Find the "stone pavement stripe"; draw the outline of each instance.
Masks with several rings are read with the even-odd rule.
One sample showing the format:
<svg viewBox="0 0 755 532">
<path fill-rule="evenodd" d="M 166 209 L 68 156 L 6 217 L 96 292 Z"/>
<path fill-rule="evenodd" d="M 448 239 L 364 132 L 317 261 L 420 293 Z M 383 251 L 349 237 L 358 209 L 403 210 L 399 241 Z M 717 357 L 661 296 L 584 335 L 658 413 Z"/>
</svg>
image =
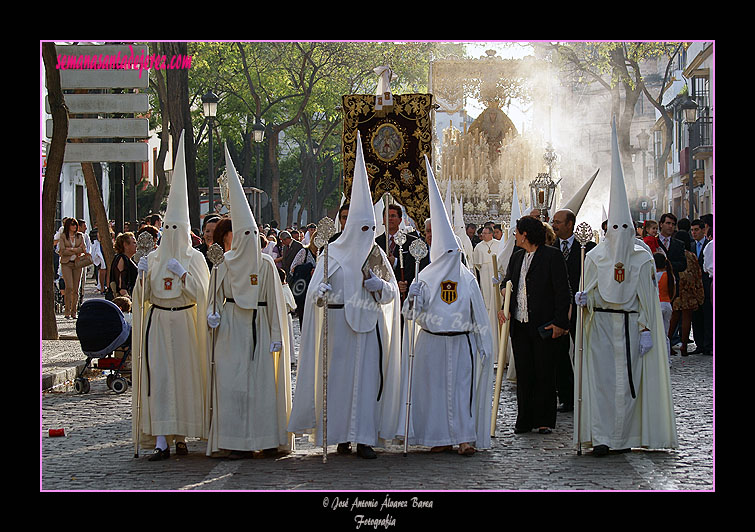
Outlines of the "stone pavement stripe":
<svg viewBox="0 0 755 532">
<path fill-rule="evenodd" d="M 674 491 L 680 489 L 677 483 L 671 479 L 665 474 L 657 469 L 651 459 L 636 453 L 628 453 L 624 455 L 627 461 L 644 481 L 646 481 L 648 485 L 653 486 L 653 489 Z"/>
<path fill-rule="evenodd" d="M 206 476 L 204 480 L 198 483 L 183 486 L 178 490 L 202 490 L 206 489 L 213 490 L 217 490 L 222 489 L 225 484 L 238 470 L 241 464 L 237 461 L 235 462 L 221 461 L 218 465 L 213 468 Z"/>
</svg>

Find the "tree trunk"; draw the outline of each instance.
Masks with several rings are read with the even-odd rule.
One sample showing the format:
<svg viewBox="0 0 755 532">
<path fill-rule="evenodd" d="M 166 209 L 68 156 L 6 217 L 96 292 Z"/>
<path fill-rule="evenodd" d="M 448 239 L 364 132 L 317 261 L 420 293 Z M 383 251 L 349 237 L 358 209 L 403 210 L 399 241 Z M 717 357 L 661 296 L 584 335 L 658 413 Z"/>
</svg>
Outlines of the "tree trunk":
<svg viewBox="0 0 755 532">
<path fill-rule="evenodd" d="M 183 130 L 184 132 L 184 146 L 190 226 L 198 229 L 201 225 L 200 218 L 199 195 L 196 171 L 196 150 L 191 119 L 188 80 L 188 69 L 167 69 L 166 74 L 166 82 L 167 92 L 170 96 L 167 103 L 172 126 L 171 131 L 174 148 L 174 158 L 178 151 L 177 147 Z M 183 57 L 187 55 L 188 47 L 186 42 L 170 42 L 162 44 L 164 54 L 169 57 L 178 56 Z"/>
<path fill-rule="evenodd" d="M 92 216 L 98 228 L 98 237 L 107 268 L 111 265 L 115 255 L 113 239 L 109 230 L 101 230 L 101 228 L 109 228 L 109 222 L 107 214 L 105 210 L 101 192 L 98 185 L 92 162 L 82 162 L 81 165 L 89 200 L 90 210 L 90 216 Z M 73 139 L 73 142 L 80 142 L 80 139 Z"/>
<path fill-rule="evenodd" d="M 170 123 L 170 116 L 167 103 L 167 92 L 165 80 L 162 71 L 155 69 L 155 78 L 157 82 L 157 95 L 160 108 L 162 128 L 160 146 L 157 159 L 155 162 L 155 170 L 157 178 L 156 190 L 151 209 L 151 213 L 159 213 L 167 188 L 167 178 L 165 170 L 165 161 L 169 145 Z M 156 49 L 156 44 L 152 46 Z"/>
<path fill-rule="evenodd" d="M 56 68 L 57 58 L 55 44 L 46 42 L 41 44 L 45 71 L 46 83 L 53 124 L 53 131 L 47 159 L 42 195 L 42 288 L 42 340 L 57 340 L 59 336 L 57 328 L 54 303 L 54 260 L 53 237 L 55 230 L 55 215 L 59 184 L 68 133 L 68 111 L 61 88 L 60 71 Z"/>
<path fill-rule="evenodd" d="M 269 173 L 271 181 L 270 197 L 273 219 L 280 224 L 280 214 L 279 210 L 280 204 L 279 200 L 280 180 L 280 171 L 277 158 L 278 138 L 279 130 L 276 128 L 271 128 L 269 137 L 267 137 L 267 149 L 269 168 Z"/>
</svg>

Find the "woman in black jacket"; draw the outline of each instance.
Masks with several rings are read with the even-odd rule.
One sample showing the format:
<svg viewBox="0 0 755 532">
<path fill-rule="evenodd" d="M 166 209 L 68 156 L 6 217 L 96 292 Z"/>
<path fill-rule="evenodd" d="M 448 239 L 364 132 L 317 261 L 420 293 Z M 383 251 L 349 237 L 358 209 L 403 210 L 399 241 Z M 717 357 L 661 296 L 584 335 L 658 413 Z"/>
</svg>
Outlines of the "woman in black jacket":
<svg viewBox="0 0 755 532">
<path fill-rule="evenodd" d="M 517 246 L 521 248 L 512 255 L 503 284 L 512 280 L 512 291 L 510 303 L 510 316 L 505 316 L 499 311 L 499 321 L 512 320 L 510 328 L 511 341 L 517 378 L 517 396 L 518 412 L 514 433 L 530 432 L 533 428 L 544 434 L 550 433 L 555 426 L 557 405 L 554 362 L 559 346 L 553 339 L 566 335 L 570 326 L 569 313 L 571 298 L 566 264 L 561 251 L 545 244 L 546 233 L 544 225 L 537 218 L 526 216 L 517 221 L 515 235 Z"/>
</svg>

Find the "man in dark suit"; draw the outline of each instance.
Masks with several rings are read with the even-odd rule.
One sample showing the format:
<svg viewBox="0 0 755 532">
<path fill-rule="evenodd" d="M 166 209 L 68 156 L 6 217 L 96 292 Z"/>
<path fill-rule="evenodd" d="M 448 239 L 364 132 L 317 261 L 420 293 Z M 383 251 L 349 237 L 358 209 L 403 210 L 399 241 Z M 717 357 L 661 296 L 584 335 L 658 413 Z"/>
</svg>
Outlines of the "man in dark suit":
<svg viewBox="0 0 755 532">
<path fill-rule="evenodd" d="M 402 211 L 400 206 L 395 204 L 391 204 L 383 211 L 383 219 L 385 221 L 386 211 L 388 216 L 388 223 L 387 230 L 382 234 L 375 238 L 375 242 L 382 250 L 386 251 L 386 234 L 389 238 L 388 247 L 388 262 L 392 264 L 398 285 L 402 304 L 407 294 L 409 284 L 414 280 L 415 272 L 415 260 L 409 251 L 409 247 L 412 242 L 419 237 L 414 233 L 407 233 L 405 242 L 401 247 L 393 241 L 393 238 L 399 230 L 399 226 L 402 219 Z M 399 257 L 399 251 L 403 259 L 403 273 L 401 266 L 401 261 Z"/>
<path fill-rule="evenodd" d="M 342 233 L 343 229 L 345 226 L 348 215 L 349 209 L 349 203 L 343 203 L 339 209 L 338 214 L 338 220 L 340 225 L 341 231 L 336 232 L 330 237 L 329 242 L 330 243 L 334 242 Z"/>
<path fill-rule="evenodd" d="M 562 253 L 566 262 L 571 299 L 579 288 L 581 273 L 581 246 L 574 237 L 574 229 L 576 221 L 576 215 L 569 209 L 561 209 L 554 214 L 551 223 L 553 230 L 558 238 L 554 244 Z M 560 344 L 555 364 L 557 393 L 560 404 L 558 408 L 558 412 L 568 412 L 573 411 L 574 377 L 570 346 L 575 337 L 577 317 L 577 308 L 571 300 L 571 313 L 569 334 L 555 340 Z M 584 246 L 586 253 L 597 245 L 591 241 Z"/>
<path fill-rule="evenodd" d="M 279 266 L 285 271 L 287 275 L 291 274 L 290 269 L 293 261 L 297 254 L 303 247 L 301 242 L 292 238 L 291 234 L 287 231 L 282 231 L 279 236 L 280 243 L 282 244 L 282 260 Z"/>
<path fill-rule="evenodd" d="M 511 322 L 510 333 L 517 378 L 517 400 L 518 412 L 514 433 L 523 433 L 537 428 L 541 434 L 550 433 L 555 425 L 557 406 L 554 361 L 560 345 L 557 341 L 560 337 L 566 335 L 570 326 L 569 309 L 572 301 L 566 264 L 560 251 L 545 244 L 545 227 L 538 219 L 526 216 L 517 220 L 515 237 L 517 245 L 522 249 L 512 254 L 502 286 L 511 279 L 513 287 L 511 296 L 510 315 Z M 498 320 L 503 322 L 507 317 L 500 311 Z"/>
<path fill-rule="evenodd" d="M 702 272 L 702 282 L 705 296 L 703 304 L 692 313 L 692 322 L 693 336 L 696 346 L 692 354 L 713 355 L 713 310 L 711 294 L 712 279 L 703 267 L 703 252 L 709 241 L 706 236 L 708 232 L 708 226 L 700 219 L 696 219 L 691 222 L 691 230 L 692 240 L 688 249 L 696 255 Z"/>
<path fill-rule="evenodd" d="M 686 270 L 687 261 L 684 252 L 685 247 L 681 241 L 673 237 L 677 223 L 677 217 L 671 213 L 665 213 L 660 217 L 658 239 L 660 248 L 666 255 L 673 268 L 677 286 L 679 281 L 678 276 L 679 273 Z"/>
<path fill-rule="evenodd" d="M 430 263 L 430 255 L 429 251 L 432 241 L 432 233 L 431 218 L 426 218 L 424 225 L 424 239 L 428 249 L 428 253 L 421 259 L 418 265 L 418 272 L 420 271 Z M 463 253 L 462 256 L 463 259 Z"/>
</svg>

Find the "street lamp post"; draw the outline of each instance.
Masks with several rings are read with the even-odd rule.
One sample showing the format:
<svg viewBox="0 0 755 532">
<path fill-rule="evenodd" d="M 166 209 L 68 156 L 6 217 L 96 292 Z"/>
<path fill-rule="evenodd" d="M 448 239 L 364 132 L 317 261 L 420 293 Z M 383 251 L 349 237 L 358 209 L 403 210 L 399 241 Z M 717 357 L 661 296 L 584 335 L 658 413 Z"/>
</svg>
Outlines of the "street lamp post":
<svg viewBox="0 0 755 532">
<path fill-rule="evenodd" d="M 688 179 L 689 199 L 689 220 L 694 219 L 694 212 L 695 208 L 694 204 L 693 163 L 693 132 L 697 117 L 697 102 L 687 95 L 681 104 L 681 108 L 684 113 L 684 120 L 688 127 L 688 169 L 689 175 Z"/>
<path fill-rule="evenodd" d="M 209 168 L 208 191 L 209 200 L 208 205 L 208 214 L 214 213 L 214 188 L 213 184 L 214 178 L 214 167 L 213 140 L 213 123 L 217 110 L 217 104 L 219 100 L 218 96 L 210 91 L 202 97 L 203 107 L 203 112 L 209 123 Z"/>
<path fill-rule="evenodd" d="M 258 220 L 261 218 L 261 187 L 260 164 L 260 149 L 261 143 L 264 141 L 265 127 L 258 118 L 253 128 L 253 139 L 256 145 L 257 164 L 256 173 L 256 186 L 257 190 L 255 200 L 256 215 Z"/>
<path fill-rule="evenodd" d="M 646 192 L 646 182 L 647 178 L 646 163 L 646 153 L 648 144 L 649 136 L 645 129 L 642 129 L 640 133 L 637 135 L 638 143 L 640 149 L 642 153 L 642 195 L 645 196 Z"/>
</svg>

